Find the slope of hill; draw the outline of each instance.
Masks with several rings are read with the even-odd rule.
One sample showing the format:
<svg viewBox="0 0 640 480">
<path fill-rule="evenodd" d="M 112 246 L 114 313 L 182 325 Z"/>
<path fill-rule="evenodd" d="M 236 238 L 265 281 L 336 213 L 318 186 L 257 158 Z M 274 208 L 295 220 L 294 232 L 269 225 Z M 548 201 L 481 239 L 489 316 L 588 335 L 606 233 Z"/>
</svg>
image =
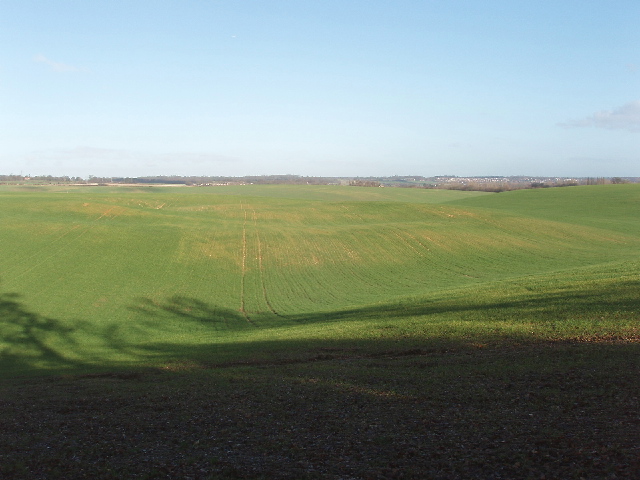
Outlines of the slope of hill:
<svg viewBox="0 0 640 480">
<path fill-rule="evenodd" d="M 636 478 L 638 469 L 640 263 L 636 187 L 552 189 L 474 196 L 450 192 L 308 187 L 286 188 L 245 186 L 240 189 L 84 188 L 0 189 L 0 287 L 0 477 L 16 479 L 81 478 L 352 479 L 491 478 Z"/>
<path fill-rule="evenodd" d="M 533 190 L 522 190 L 468 199 L 456 199 L 451 201 L 452 204 L 488 208 L 495 210 L 507 211 L 517 215 L 601 228 L 637 235 L 640 233 L 640 187 L 636 184 L 624 184 L 622 185 L 604 185 Z"/>
<path fill-rule="evenodd" d="M 463 305 L 503 305 L 492 293 L 542 289 L 551 299 L 562 295 L 552 285 L 568 285 L 576 274 L 586 289 L 591 289 L 586 268 L 606 283 L 619 278 L 634 278 L 639 242 L 636 185 L 522 191 L 470 197 L 467 193 L 342 187 L 303 187 L 243 186 L 218 194 L 218 189 L 124 188 L 14 190 L 1 193 L 0 214 L 3 255 L 0 259 L 5 309 L 16 318 L 2 326 L 4 371 L 120 365 L 157 364 L 179 357 L 184 351 L 198 351 L 199 360 L 222 361 L 217 344 L 237 345 L 283 338 L 322 338 L 324 334 L 367 337 L 366 319 L 411 323 L 406 336 L 420 340 L 434 333 L 422 324 L 442 310 L 450 312 L 435 323 L 463 321 L 454 312 L 465 311 L 464 325 L 469 325 L 469 308 L 452 306 L 449 297 Z M 444 301 L 449 306 L 430 310 L 422 305 Z M 539 287 L 511 287 L 525 280 Z M 519 304 L 504 300 L 505 307 Z"/>
</svg>

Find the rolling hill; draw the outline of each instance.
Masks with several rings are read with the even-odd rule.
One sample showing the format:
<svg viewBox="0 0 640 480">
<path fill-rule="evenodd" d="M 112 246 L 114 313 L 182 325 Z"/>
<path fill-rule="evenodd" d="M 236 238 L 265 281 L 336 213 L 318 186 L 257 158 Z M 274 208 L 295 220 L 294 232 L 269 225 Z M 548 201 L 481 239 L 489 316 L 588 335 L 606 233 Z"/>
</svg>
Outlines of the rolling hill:
<svg viewBox="0 0 640 480">
<path fill-rule="evenodd" d="M 633 330 L 637 318 L 638 256 L 640 249 L 640 189 L 636 184 L 515 191 L 498 194 L 430 190 L 317 186 L 247 186 L 200 188 L 123 187 L 0 189 L 1 303 L 5 319 L 0 338 L 4 371 L 19 373 L 159 365 L 179 361 L 220 363 L 248 358 L 303 355 L 310 347 L 305 342 L 353 342 L 360 348 L 383 348 L 384 339 L 400 338 L 414 346 L 438 338 L 528 335 L 535 337 L 619 334 Z"/>
</svg>

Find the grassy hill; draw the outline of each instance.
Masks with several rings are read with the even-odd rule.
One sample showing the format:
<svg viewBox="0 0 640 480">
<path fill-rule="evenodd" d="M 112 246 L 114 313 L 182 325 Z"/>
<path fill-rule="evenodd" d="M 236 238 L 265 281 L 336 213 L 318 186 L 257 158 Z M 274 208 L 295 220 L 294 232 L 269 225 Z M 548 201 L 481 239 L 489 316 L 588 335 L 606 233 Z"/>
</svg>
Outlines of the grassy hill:
<svg viewBox="0 0 640 480">
<path fill-rule="evenodd" d="M 640 361 L 638 328 L 640 308 L 640 185 L 619 185 L 531 190 L 494 194 L 404 189 L 309 186 L 242 186 L 211 188 L 87 187 L 0 188 L 0 479 L 114 478 L 291 479 L 634 478 L 638 475 Z"/>
<path fill-rule="evenodd" d="M 498 195 L 485 196 L 469 203 L 466 199 L 452 200 L 453 204 L 469 204 L 475 207 L 484 207 L 511 212 L 518 215 L 557 221 L 565 223 L 597 227 L 637 235 L 640 231 L 640 190 L 636 184 L 610 185 L 586 186 L 575 189 L 571 186 L 567 192 L 562 188 L 555 188 L 539 190 L 521 190 Z"/>
<path fill-rule="evenodd" d="M 500 305 L 499 311 L 513 319 L 506 330 L 526 328 L 523 313 L 517 313 L 519 302 L 556 302 L 570 290 L 576 292 L 568 309 L 581 310 L 580 290 L 600 299 L 599 291 L 627 290 L 636 279 L 640 234 L 640 190 L 636 184 L 522 191 L 494 194 L 423 190 L 311 186 L 242 186 L 205 189 L 171 188 L 52 188 L 0 191 L 0 239 L 3 249 L 0 266 L 4 308 L 15 320 L 4 323 L 0 344 L 5 372 L 21 373 L 70 368 L 157 365 L 180 358 L 217 363 L 236 357 L 264 355 L 261 349 L 238 346 L 262 342 L 277 345 L 282 338 L 339 340 L 371 338 L 379 322 L 418 343 L 438 333 L 433 325 L 464 325 L 480 335 L 493 330 L 480 320 L 488 317 L 488 305 Z M 220 353 L 220 344 L 231 348 L 225 356 Z"/>
</svg>

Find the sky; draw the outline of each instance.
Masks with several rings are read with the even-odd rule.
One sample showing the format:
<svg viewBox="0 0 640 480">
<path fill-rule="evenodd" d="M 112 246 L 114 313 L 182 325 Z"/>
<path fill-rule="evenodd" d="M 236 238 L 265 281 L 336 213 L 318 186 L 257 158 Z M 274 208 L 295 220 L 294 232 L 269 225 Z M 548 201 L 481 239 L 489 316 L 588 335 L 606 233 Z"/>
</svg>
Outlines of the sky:
<svg viewBox="0 0 640 480">
<path fill-rule="evenodd" d="M 640 176 L 640 2 L 636 0 L 191 0 L 1 0 L 0 5 L 0 174 L 94 176 L 206 175 L 223 176 L 294 174 L 303 176 L 480 175 L 585 176 Z"/>
</svg>

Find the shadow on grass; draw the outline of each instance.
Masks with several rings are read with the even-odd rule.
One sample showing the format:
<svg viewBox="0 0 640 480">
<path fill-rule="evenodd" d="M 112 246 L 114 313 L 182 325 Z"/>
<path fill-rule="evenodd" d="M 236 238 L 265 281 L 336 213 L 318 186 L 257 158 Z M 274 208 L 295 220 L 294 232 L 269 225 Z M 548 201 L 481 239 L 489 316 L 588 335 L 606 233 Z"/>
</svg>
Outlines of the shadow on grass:
<svg viewBox="0 0 640 480">
<path fill-rule="evenodd" d="M 250 324 L 242 313 L 191 297 L 173 296 L 160 303 L 143 297 L 129 308 L 140 315 L 140 321 L 126 328 L 136 328 L 139 338 L 168 338 L 154 343 L 137 343 L 121 333 L 122 326 L 116 323 L 98 328 L 87 321 L 65 322 L 37 314 L 21 303 L 18 293 L 0 293 L 0 369 L 8 374 L 55 370 L 85 370 L 102 362 L 104 368 L 119 368 L 110 358 L 90 360 L 77 352 L 86 352 L 85 340 L 101 345 L 115 356 L 125 354 L 133 361 L 159 363 L 164 361 L 208 365 L 260 362 L 293 362 L 353 355 L 365 355 L 417 353 L 467 347 L 482 342 L 510 342 L 516 330 L 508 327 L 526 324 L 565 329 L 556 339 L 571 336 L 566 325 L 571 324 L 576 335 L 611 336 L 632 334 L 638 339 L 637 324 L 640 308 L 640 281 L 621 280 L 614 283 L 583 288 L 536 292 L 527 287 L 491 296 L 484 294 L 478 299 L 467 296 L 455 298 L 433 297 L 407 302 L 386 303 L 364 307 L 293 315 L 252 314 L 255 323 Z M 358 320 L 374 321 L 366 326 L 362 337 L 342 338 L 290 338 L 266 334 L 255 341 L 234 341 L 233 332 L 268 330 L 271 326 L 283 327 Z M 197 328 L 213 340 L 195 345 L 172 339 L 176 333 L 168 325 L 179 325 L 183 333 Z M 462 325 L 443 336 L 441 328 L 411 330 L 415 325 L 446 324 L 452 320 Z M 401 319 L 416 317 L 411 328 Z M 225 342 L 218 342 L 216 335 L 226 335 Z M 495 331 L 495 325 L 507 326 L 500 332 Z M 532 335 L 529 341 L 541 340 Z M 524 336 L 517 341 L 527 341 Z"/>
<path fill-rule="evenodd" d="M 249 325 L 244 315 L 237 311 L 231 309 L 210 304 L 201 300 L 194 298 L 182 296 L 172 296 L 163 302 L 159 303 L 147 298 L 138 299 L 136 304 L 130 307 L 131 310 L 144 315 L 155 320 L 160 318 L 179 319 L 203 325 L 215 330 L 235 330 Z"/>
<path fill-rule="evenodd" d="M 0 352 L 0 365 L 3 371 L 18 371 L 32 368 L 36 365 L 69 366 L 75 366 L 79 363 L 68 358 L 60 348 L 52 347 L 47 339 L 54 337 L 60 343 L 72 350 L 75 344 L 72 333 L 76 330 L 55 319 L 44 317 L 27 309 L 19 300 L 20 296 L 15 293 L 1 293 L 0 298 L 0 344 L 5 346 Z"/>
<path fill-rule="evenodd" d="M 640 281 L 632 280 L 623 280 L 605 288 L 598 286 L 591 288 L 570 289 L 554 292 L 545 291 L 538 293 L 527 287 L 516 295 L 511 292 L 494 302 L 488 296 L 483 299 L 473 299 L 467 295 L 458 298 L 436 297 L 420 299 L 410 303 L 405 300 L 384 303 L 355 308 L 287 315 L 277 315 L 277 321 L 281 324 L 307 324 L 321 322 L 347 320 L 381 319 L 436 315 L 450 313 L 496 312 L 492 318 L 497 319 L 514 314 L 529 316 L 535 314 L 538 321 L 545 319 L 557 319 L 559 314 L 570 314 L 574 316 L 603 314 L 618 313 L 636 313 L 640 311 Z M 217 330 L 232 330 L 245 329 L 248 325 L 246 319 L 240 312 L 210 304 L 196 298 L 181 296 L 174 296 L 161 303 L 144 298 L 140 299 L 131 309 L 154 318 L 175 317 L 208 325 Z M 261 318 L 275 318 L 272 313 L 263 314 L 253 313 L 259 324 Z"/>
<path fill-rule="evenodd" d="M 604 314 L 640 313 L 640 281 L 619 281 L 609 288 L 572 289 L 556 292 L 541 292 L 529 291 L 515 295 L 511 294 L 495 301 L 488 298 L 474 299 L 466 295 L 462 298 L 433 297 L 413 303 L 399 302 L 326 312 L 312 313 L 304 315 L 293 315 L 287 318 L 298 323 L 339 320 L 413 317 L 457 313 L 461 314 L 460 319 L 464 320 L 474 313 L 487 314 L 487 320 L 500 320 L 511 319 L 515 315 L 524 319 L 530 317 L 537 322 L 560 319 L 564 316 L 580 317 L 586 315 L 595 317 L 600 312 Z"/>
</svg>

